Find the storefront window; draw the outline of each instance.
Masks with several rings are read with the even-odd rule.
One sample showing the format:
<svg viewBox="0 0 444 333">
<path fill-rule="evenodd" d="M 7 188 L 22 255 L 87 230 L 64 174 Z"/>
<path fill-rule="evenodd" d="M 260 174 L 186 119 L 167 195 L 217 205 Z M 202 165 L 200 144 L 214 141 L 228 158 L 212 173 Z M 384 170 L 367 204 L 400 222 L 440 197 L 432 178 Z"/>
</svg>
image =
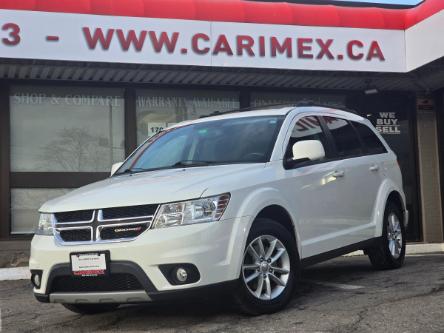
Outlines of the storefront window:
<svg viewBox="0 0 444 333">
<path fill-rule="evenodd" d="M 301 93 L 285 93 L 263 92 L 253 92 L 251 95 L 251 106 L 255 107 L 260 106 L 270 105 L 285 104 L 292 104 L 302 102 L 324 105 L 332 107 L 345 107 L 345 96 L 341 95 L 325 94 L 315 94 L 309 93 L 305 94 Z"/>
<path fill-rule="evenodd" d="M 166 90 L 141 90 L 137 92 L 137 136 L 139 144 L 149 137 L 169 126 L 185 120 L 196 119 L 216 111 L 225 111 L 239 108 L 239 94 L 235 92 L 217 91 L 190 91 L 184 90 L 180 91 Z"/>
<path fill-rule="evenodd" d="M 11 171 L 16 172 L 103 172 L 108 171 L 113 163 L 124 159 L 124 108 L 123 91 L 118 89 L 76 88 L 68 87 L 13 87 L 10 99 L 11 117 Z"/>
<path fill-rule="evenodd" d="M 11 234 L 30 234 L 34 233 L 38 223 L 39 215 L 38 210 L 43 203 L 49 200 L 65 194 L 71 190 L 68 189 L 11 189 L 11 213 L 12 223 Z"/>
</svg>

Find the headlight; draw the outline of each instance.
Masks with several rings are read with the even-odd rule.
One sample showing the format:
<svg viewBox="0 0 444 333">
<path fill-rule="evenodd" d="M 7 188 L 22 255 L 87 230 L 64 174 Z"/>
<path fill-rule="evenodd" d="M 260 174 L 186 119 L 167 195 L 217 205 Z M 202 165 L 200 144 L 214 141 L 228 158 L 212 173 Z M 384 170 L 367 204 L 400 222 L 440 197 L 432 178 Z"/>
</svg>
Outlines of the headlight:
<svg viewBox="0 0 444 333">
<path fill-rule="evenodd" d="M 210 222 L 218 221 L 222 216 L 227 206 L 230 199 L 230 194 L 222 194 L 222 195 L 211 197 L 188 201 L 165 204 L 160 207 L 154 221 L 153 228 L 161 228 L 173 226 Z"/>
<path fill-rule="evenodd" d="M 40 216 L 39 220 L 38 227 L 35 234 L 40 235 L 53 235 L 52 218 L 52 214 L 41 213 Z"/>
</svg>

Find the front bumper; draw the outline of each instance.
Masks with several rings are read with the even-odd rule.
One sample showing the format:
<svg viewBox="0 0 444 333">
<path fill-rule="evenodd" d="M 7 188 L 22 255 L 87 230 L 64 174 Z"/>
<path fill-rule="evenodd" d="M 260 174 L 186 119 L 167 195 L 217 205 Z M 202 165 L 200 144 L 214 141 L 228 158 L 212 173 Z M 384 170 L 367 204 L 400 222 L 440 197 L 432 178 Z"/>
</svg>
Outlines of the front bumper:
<svg viewBox="0 0 444 333">
<path fill-rule="evenodd" d="M 235 280 L 239 277 L 241 261 L 249 218 L 228 219 L 214 223 L 207 223 L 185 226 L 148 230 L 134 240 L 129 242 L 69 246 L 59 246 L 51 236 L 35 236 L 31 245 L 30 270 L 42 270 L 40 288 L 34 288 L 34 292 L 38 300 L 45 301 L 67 303 L 134 303 L 154 300 L 166 295 L 174 295 L 187 290 L 197 290 L 202 287 L 216 285 L 229 281 Z M 70 263 L 70 253 L 86 251 L 110 251 L 110 273 L 128 273 L 136 277 L 144 289 L 136 290 L 88 290 L 88 292 L 64 290 L 60 292 L 52 292 L 52 286 L 55 276 L 70 276 L 71 272 Z M 172 285 L 159 267 L 160 265 L 185 263 L 193 265 L 197 268 L 200 274 L 199 280 L 193 283 L 178 285 Z"/>
</svg>

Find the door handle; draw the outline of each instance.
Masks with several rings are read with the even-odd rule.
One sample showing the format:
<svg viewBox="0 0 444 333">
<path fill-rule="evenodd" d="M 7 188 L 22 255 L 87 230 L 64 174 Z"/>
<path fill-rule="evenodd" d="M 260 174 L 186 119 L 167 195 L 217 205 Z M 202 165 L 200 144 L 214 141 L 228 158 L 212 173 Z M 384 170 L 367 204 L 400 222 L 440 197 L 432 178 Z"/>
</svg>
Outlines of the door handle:
<svg viewBox="0 0 444 333">
<path fill-rule="evenodd" d="M 338 178 L 344 177 L 345 173 L 344 171 L 334 171 L 332 175 L 333 177 Z"/>
<path fill-rule="evenodd" d="M 379 170 L 379 166 L 377 165 L 374 165 L 370 166 L 369 170 L 373 172 L 375 172 Z"/>
</svg>

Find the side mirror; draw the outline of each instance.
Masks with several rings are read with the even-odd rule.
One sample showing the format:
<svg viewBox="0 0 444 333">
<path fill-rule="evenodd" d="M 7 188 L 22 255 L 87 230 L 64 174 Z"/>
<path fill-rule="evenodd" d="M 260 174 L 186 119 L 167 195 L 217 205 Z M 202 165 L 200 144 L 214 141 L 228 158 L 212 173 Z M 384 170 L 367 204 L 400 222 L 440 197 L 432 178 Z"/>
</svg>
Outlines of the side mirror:
<svg viewBox="0 0 444 333">
<path fill-rule="evenodd" d="M 111 168 L 111 171 L 110 176 L 113 176 L 118 169 L 122 166 L 123 162 L 119 162 L 114 164 L 113 164 Z"/>
<path fill-rule="evenodd" d="M 285 164 L 289 167 L 292 167 L 299 163 L 303 162 L 320 160 L 325 157 L 325 151 L 323 146 L 321 142 L 317 140 L 306 140 L 297 142 L 293 145 L 292 150 L 293 157 L 288 159 Z"/>
</svg>

